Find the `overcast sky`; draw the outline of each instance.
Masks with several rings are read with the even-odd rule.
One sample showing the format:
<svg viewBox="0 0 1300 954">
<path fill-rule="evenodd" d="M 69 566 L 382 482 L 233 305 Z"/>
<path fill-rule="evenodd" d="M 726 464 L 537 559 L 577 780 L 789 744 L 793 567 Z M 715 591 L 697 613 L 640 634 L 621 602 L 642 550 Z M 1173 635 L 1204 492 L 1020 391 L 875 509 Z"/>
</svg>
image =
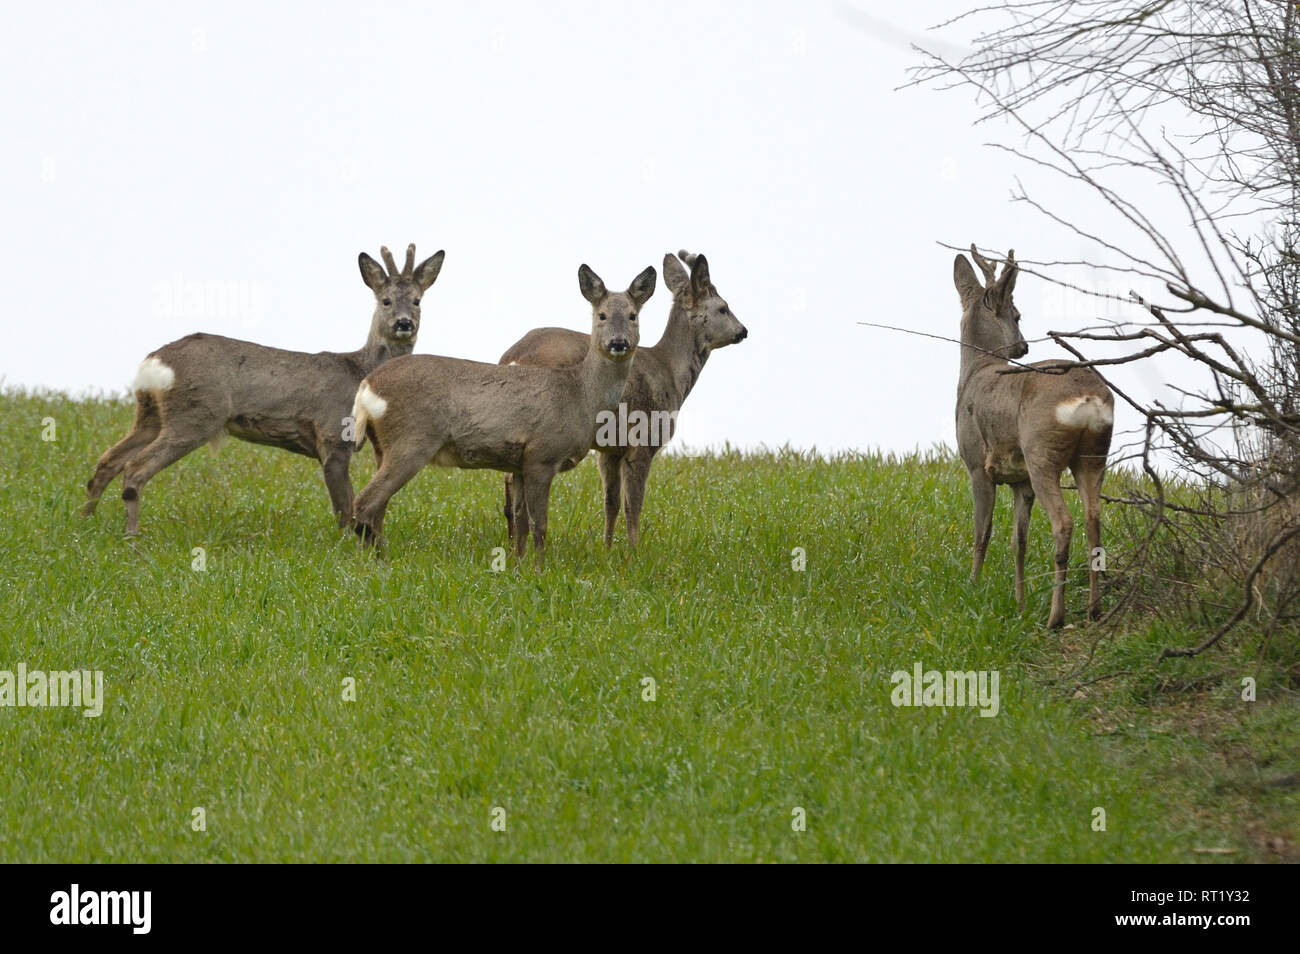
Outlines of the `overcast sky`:
<svg viewBox="0 0 1300 954">
<path fill-rule="evenodd" d="M 520 3 L 425 3 L 26 4 L 7 7 L 0 49 L 4 145 L 0 155 L 7 346 L 0 355 L 4 386 L 124 393 L 141 358 L 162 344 L 198 329 L 300 350 L 353 350 L 365 340 L 374 300 L 356 270 L 356 253 L 415 243 L 420 258 L 445 247 L 447 263 L 425 299 L 418 351 L 493 361 L 529 328 L 551 324 L 586 329 L 590 314 L 575 277 L 583 261 L 617 289 L 679 246 L 708 254 L 716 285 L 751 332 L 745 343 L 715 353 L 684 408 L 677 435 L 686 444 L 906 451 L 953 440 L 956 346 L 857 325 L 869 321 L 956 336 L 960 312 L 944 241 L 1007 249 L 1029 258 L 1079 258 L 1081 242 L 1008 197 L 1016 176 L 1031 172 L 980 144 L 1006 131 L 970 125 L 976 112 L 966 91 L 896 90 L 917 60 L 907 42 L 970 2 Z M 1016 291 L 1027 337 L 1093 322 L 1099 307 L 1024 275 Z M 671 301 L 662 283 L 644 313 L 643 344 L 658 340 Z M 1096 205 L 1084 196 L 1048 193 L 1067 216 L 1092 224 Z M 1161 392 L 1159 367 L 1120 376 L 1140 396 Z M 1050 345 L 1035 345 L 1031 360 L 1058 354 Z"/>
</svg>

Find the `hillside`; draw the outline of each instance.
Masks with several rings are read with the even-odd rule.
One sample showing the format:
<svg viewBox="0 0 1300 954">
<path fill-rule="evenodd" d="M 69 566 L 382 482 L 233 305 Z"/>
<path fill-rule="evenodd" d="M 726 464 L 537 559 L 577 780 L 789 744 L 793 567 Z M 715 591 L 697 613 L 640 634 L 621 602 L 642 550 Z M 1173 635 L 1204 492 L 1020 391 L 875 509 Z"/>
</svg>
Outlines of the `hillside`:
<svg viewBox="0 0 1300 954">
<path fill-rule="evenodd" d="M 556 480 L 547 568 L 492 570 L 493 548 L 506 545 L 499 474 L 426 470 L 392 501 L 386 558 L 378 561 L 334 528 L 318 468 L 309 460 L 231 440 L 217 455 L 201 450 L 153 479 L 143 496 L 141 538 L 125 540 L 116 484 L 90 520 L 77 515 L 97 455 L 129 426 L 127 403 L 8 393 L 3 400 L 0 583 L 6 614 L 0 669 L 103 670 L 103 714 L 89 719 L 76 709 L 0 708 L 0 861 L 574 860 L 821 861 L 1167 861 L 1296 859 L 1300 730 L 1294 680 L 1264 670 L 1256 703 L 1240 701 L 1240 676 L 1255 673 L 1254 647 L 1232 645 L 1203 659 L 1149 666 L 1160 646 L 1194 640 L 1201 630 L 1166 621 L 1112 634 L 1101 651 L 1134 674 L 1077 690 L 1060 682 L 1096 639 L 1088 628 L 1044 632 L 1050 535 L 1041 511 L 1032 524 L 1030 612 L 1018 617 L 1012 602 L 1009 499 L 1002 495 L 983 583 L 968 584 L 970 507 L 964 470 L 946 455 L 820 457 L 783 453 L 661 458 L 652 472 L 639 552 L 602 547 L 597 472 L 590 462 Z M 891 673 L 924 669 L 999 672 L 998 711 L 893 706 Z M 1081 623 L 1085 585 L 1076 573 L 1068 597 L 1070 620 Z M 374 468 L 369 449 L 353 465 L 358 490 Z M 54 418 L 56 441 L 42 440 L 42 419 Z M 806 552 L 806 569 L 791 568 L 795 547 Z M 1094 831 L 1095 808 L 1105 809 L 1105 831 Z"/>
</svg>

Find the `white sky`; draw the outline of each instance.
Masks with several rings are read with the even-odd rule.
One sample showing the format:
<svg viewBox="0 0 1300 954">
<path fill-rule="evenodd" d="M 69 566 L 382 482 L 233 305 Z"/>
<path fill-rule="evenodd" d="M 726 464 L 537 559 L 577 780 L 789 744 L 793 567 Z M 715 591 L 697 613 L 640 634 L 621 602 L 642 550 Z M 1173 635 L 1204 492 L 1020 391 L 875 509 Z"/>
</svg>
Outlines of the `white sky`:
<svg viewBox="0 0 1300 954">
<path fill-rule="evenodd" d="M 586 329 L 590 317 L 575 276 L 585 261 L 615 288 L 680 246 L 709 255 L 714 281 L 751 333 L 747 342 L 714 354 L 682 413 L 678 435 L 685 444 L 903 450 L 953 440 L 956 346 L 856 325 L 869 320 L 955 337 L 960 314 L 945 241 L 1016 250 L 1023 258 L 1080 258 L 1085 246 L 1026 207 L 1008 202 L 1014 176 L 1032 172 L 980 144 L 1000 131 L 970 127 L 976 111 L 967 92 L 894 91 L 917 60 L 906 41 L 972 2 L 638 3 L 386 3 L 26 4 L 8 7 L 0 40 L 3 148 L 0 152 L 0 269 L 7 309 L 0 379 L 5 386 L 124 392 L 138 362 L 153 348 L 198 329 L 306 351 L 355 349 L 364 341 L 374 301 L 357 272 L 356 253 L 416 243 L 419 257 L 447 249 L 442 275 L 426 297 L 418 351 L 492 361 L 529 328 L 551 324 Z M 1090 323 L 1099 307 L 1023 275 L 1016 293 L 1027 337 Z M 671 304 L 662 279 L 645 313 L 644 344 L 658 339 Z M 1065 214 L 1092 224 L 1094 201 L 1046 193 Z M 1162 388 L 1156 368 L 1119 375 L 1141 397 Z M 1038 344 L 1031 360 L 1058 354 Z"/>
</svg>

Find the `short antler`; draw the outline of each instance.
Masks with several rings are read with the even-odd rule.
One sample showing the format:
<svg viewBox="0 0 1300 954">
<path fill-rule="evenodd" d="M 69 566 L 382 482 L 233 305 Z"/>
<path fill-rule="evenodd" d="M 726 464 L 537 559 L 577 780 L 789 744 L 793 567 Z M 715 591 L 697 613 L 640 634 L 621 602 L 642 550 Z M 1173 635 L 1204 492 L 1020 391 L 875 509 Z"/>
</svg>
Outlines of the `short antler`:
<svg viewBox="0 0 1300 954">
<path fill-rule="evenodd" d="M 385 245 L 380 251 L 391 280 L 395 280 L 399 277 L 399 273 L 396 267 L 393 256 L 388 248 Z"/>
<path fill-rule="evenodd" d="M 695 254 L 690 253 L 684 249 L 680 249 L 677 254 L 679 258 L 689 267 L 693 267 L 698 256 Z"/>
<path fill-rule="evenodd" d="M 1007 254 L 1002 273 L 1002 277 L 1005 277 L 1010 270 L 1015 266 L 1014 255 L 1014 249 L 1010 249 Z"/>
<path fill-rule="evenodd" d="M 986 285 L 990 285 L 996 280 L 996 261 L 991 261 L 980 254 L 973 242 L 970 249 L 973 260 L 980 269 L 984 276 Z"/>
<path fill-rule="evenodd" d="M 406 258 L 401 277 L 408 280 L 413 277 L 413 273 L 415 261 L 415 244 L 409 244 L 406 253 Z"/>
</svg>

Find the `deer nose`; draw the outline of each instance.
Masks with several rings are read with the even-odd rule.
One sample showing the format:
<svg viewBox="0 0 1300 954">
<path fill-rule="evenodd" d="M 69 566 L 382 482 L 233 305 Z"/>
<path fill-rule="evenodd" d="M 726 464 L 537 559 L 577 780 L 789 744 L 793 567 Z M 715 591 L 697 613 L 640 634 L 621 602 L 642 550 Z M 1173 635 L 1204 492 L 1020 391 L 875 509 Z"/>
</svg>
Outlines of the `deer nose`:
<svg viewBox="0 0 1300 954">
<path fill-rule="evenodd" d="M 394 323 L 394 331 L 398 333 L 402 333 L 409 334 L 414 332 L 414 322 L 409 318 L 398 318 Z"/>
<path fill-rule="evenodd" d="M 616 338 L 611 340 L 608 346 L 609 354 L 617 356 L 623 356 L 630 352 L 631 348 L 631 342 L 624 338 Z"/>
<path fill-rule="evenodd" d="M 748 337 L 748 332 L 747 327 L 741 326 L 741 329 L 734 339 L 732 343 L 738 343 Z"/>
</svg>

